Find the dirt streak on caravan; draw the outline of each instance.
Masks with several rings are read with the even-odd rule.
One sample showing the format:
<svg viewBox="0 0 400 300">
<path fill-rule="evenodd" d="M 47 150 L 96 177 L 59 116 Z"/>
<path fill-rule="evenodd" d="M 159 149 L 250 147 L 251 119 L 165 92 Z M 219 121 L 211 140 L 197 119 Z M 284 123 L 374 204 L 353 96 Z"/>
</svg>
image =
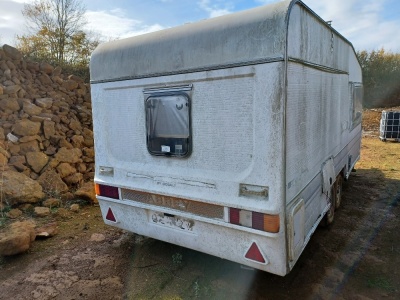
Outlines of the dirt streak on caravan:
<svg viewBox="0 0 400 300">
<path fill-rule="evenodd" d="M 340 205 L 342 181 L 347 179 L 359 157 L 361 134 L 362 73 L 353 45 L 299 0 L 281 2 L 237 13 L 100 45 L 92 55 L 90 66 L 96 163 L 95 181 L 97 194 L 104 220 L 107 224 L 237 262 L 241 264 L 283 276 L 292 269 L 316 228 L 322 222 L 327 225 L 333 221 L 335 209 Z"/>
</svg>

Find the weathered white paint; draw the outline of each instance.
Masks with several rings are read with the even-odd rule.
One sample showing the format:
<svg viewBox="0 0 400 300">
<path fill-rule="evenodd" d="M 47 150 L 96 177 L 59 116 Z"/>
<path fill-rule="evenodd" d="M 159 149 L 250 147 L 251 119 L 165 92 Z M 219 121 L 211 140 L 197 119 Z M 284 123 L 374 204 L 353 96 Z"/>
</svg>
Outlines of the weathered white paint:
<svg viewBox="0 0 400 300">
<path fill-rule="evenodd" d="M 347 175 L 359 157 L 361 130 L 360 124 L 351 130 L 351 105 L 348 82 L 362 82 L 361 70 L 351 44 L 299 1 L 286 1 L 244 12 L 102 45 L 92 55 L 91 66 L 93 119 L 96 160 L 95 182 L 127 189 L 222 206 L 225 216 L 214 219 L 186 212 L 129 200 L 113 200 L 98 196 L 103 217 L 111 206 L 119 222 L 109 224 L 155 238 L 187 247 L 280 275 L 286 275 L 294 265 L 329 206 L 327 198 L 322 192 L 324 162 L 330 161 L 329 173 L 332 177 L 342 173 Z M 190 90 L 193 150 L 188 158 L 154 156 L 147 152 L 144 98 L 144 89 L 169 87 L 178 85 L 193 86 Z M 228 207 L 280 215 L 280 232 L 275 234 L 229 224 Z M 244 257 L 252 242 L 257 242 L 267 263 L 263 264 L 252 262 Z M 257 186 L 256 190 L 268 190 L 268 198 L 258 198 L 240 194 L 240 185 Z M 181 218 L 175 222 L 163 217 L 162 212 Z"/>
</svg>

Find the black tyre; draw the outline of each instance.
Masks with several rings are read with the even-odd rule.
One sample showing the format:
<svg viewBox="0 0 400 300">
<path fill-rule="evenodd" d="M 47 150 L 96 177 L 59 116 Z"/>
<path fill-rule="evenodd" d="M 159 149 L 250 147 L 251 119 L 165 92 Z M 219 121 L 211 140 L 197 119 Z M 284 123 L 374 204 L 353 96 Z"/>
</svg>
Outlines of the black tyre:
<svg viewBox="0 0 400 300">
<path fill-rule="evenodd" d="M 343 181 L 343 176 L 340 174 L 339 174 L 336 179 L 334 186 L 335 207 L 335 209 L 338 209 L 340 207 L 342 200 Z"/>
<path fill-rule="evenodd" d="M 335 198 L 336 200 L 335 193 L 335 184 L 334 184 L 331 189 L 331 194 L 330 192 L 329 198 L 330 204 L 331 204 L 329 209 L 326 213 L 320 224 L 322 227 L 326 227 L 333 223 L 334 219 L 335 209 Z"/>
</svg>

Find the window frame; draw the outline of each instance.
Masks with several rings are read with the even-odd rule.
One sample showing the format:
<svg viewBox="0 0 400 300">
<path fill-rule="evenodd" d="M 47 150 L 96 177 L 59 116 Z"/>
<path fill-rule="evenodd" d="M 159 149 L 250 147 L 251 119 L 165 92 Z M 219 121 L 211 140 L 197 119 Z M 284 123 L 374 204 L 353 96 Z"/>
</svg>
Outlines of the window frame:
<svg viewBox="0 0 400 300">
<path fill-rule="evenodd" d="M 146 123 L 145 121 L 146 137 L 146 146 L 148 151 L 151 155 L 158 156 L 170 157 L 179 158 L 186 158 L 190 156 L 192 152 L 192 133 L 191 102 L 191 98 L 189 94 L 181 90 L 173 90 L 171 91 L 163 91 L 159 92 L 145 93 L 144 105 L 145 115 Z M 147 103 L 148 103 L 149 99 L 154 98 L 170 97 L 173 96 L 182 96 L 186 99 L 188 106 L 188 110 L 187 114 L 188 118 L 188 134 L 189 134 L 188 138 L 181 138 L 186 140 L 187 145 L 185 154 L 180 155 L 175 153 L 159 151 L 155 151 L 151 146 L 149 139 L 150 139 L 149 129 L 149 125 L 151 121 L 149 119 L 149 115 Z M 167 138 L 164 139 L 174 139 L 173 137 Z"/>
<path fill-rule="evenodd" d="M 351 103 L 350 110 L 350 124 L 351 122 L 350 130 L 352 130 L 360 124 L 362 120 L 362 115 L 363 93 L 363 87 L 362 83 L 356 82 L 350 82 L 350 99 Z M 356 94 L 359 93 L 358 95 Z"/>
</svg>

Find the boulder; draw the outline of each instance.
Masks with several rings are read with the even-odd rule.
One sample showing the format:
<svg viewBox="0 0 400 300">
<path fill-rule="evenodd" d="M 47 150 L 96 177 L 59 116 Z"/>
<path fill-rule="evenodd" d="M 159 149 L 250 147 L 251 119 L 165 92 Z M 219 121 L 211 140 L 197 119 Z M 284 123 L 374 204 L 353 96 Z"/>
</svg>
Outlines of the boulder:
<svg viewBox="0 0 400 300">
<path fill-rule="evenodd" d="M 31 168 L 34 172 L 39 173 L 45 167 L 49 160 L 48 156 L 45 154 L 41 152 L 30 152 L 26 153 L 26 159 L 27 163 Z"/>
<path fill-rule="evenodd" d="M 16 208 L 17 209 L 12 209 L 6 214 L 8 218 L 13 219 L 15 219 L 21 216 L 22 215 L 22 211 L 21 210 Z"/>
<path fill-rule="evenodd" d="M 62 204 L 61 203 L 60 199 L 54 198 L 49 198 L 44 201 L 43 201 L 42 205 L 45 207 L 58 207 Z"/>
<path fill-rule="evenodd" d="M 9 45 L 5 44 L 2 47 L 3 50 L 6 55 L 10 58 L 14 60 L 20 60 L 22 58 L 22 54 L 15 48 Z"/>
<path fill-rule="evenodd" d="M 6 94 L 16 94 L 21 88 L 21 86 L 19 85 L 10 85 L 12 86 L 7 86 L 3 88 L 3 93 Z"/>
<path fill-rule="evenodd" d="M 36 135 L 38 134 L 40 130 L 41 124 L 37 122 L 33 122 L 29 120 L 25 119 L 21 120 L 18 120 L 13 127 L 13 132 L 18 135 L 22 136 L 31 135 Z"/>
<path fill-rule="evenodd" d="M 39 105 L 39 107 L 47 109 L 51 107 L 53 103 L 53 99 L 51 98 L 37 98 L 35 102 L 38 107 Z"/>
<path fill-rule="evenodd" d="M 9 110 L 13 112 L 19 111 L 20 109 L 20 107 L 17 100 L 13 98 L 8 98 L 0 100 L 0 109 L 5 110 Z"/>
<path fill-rule="evenodd" d="M 40 184 L 22 173 L 15 172 L 10 170 L 2 172 L 2 182 L 0 182 L 0 188 L 3 192 L 4 198 L 10 205 L 21 203 L 35 203 L 40 201 L 44 196 L 42 188 Z"/>
<path fill-rule="evenodd" d="M 55 158 L 60 162 L 75 163 L 79 162 L 82 155 L 82 151 L 81 150 L 77 148 L 69 149 L 65 147 L 61 147 L 55 155 Z"/>
<path fill-rule="evenodd" d="M 46 120 L 44 121 L 43 122 L 43 132 L 46 139 L 50 139 L 51 136 L 55 135 L 55 122 Z"/>
<path fill-rule="evenodd" d="M 62 83 L 62 88 L 63 86 L 66 90 L 71 91 L 77 88 L 78 88 L 78 83 L 76 81 L 72 80 L 67 80 Z"/>
<path fill-rule="evenodd" d="M 50 215 L 50 209 L 47 207 L 35 207 L 34 210 L 35 215 L 38 217 L 45 217 Z"/>
<path fill-rule="evenodd" d="M 35 135 L 31 136 L 25 136 L 20 138 L 19 141 L 20 143 L 24 143 L 36 140 L 36 141 L 41 142 L 42 140 L 40 136 L 38 135 Z"/>
<path fill-rule="evenodd" d="M 63 178 L 73 174 L 76 173 L 77 170 L 68 163 L 61 163 L 56 167 L 57 171 L 61 178 Z"/>
<path fill-rule="evenodd" d="M 4 130 L 1 126 L 0 129 L 0 141 L 3 140 L 5 140 L 5 135 Z"/>
<path fill-rule="evenodd" d="M 36 237 L 37 238 L 47 238 L 52 237 L 57 234 L 58 230 L 57 229 L 57 223 L 55 222 L 51 222 L 53 223 L 49 223 L 35 229 Z"/>
<path fill-rule="evenodd" d="M 45 86 L 48 86 L 53 84 L 53 83 L 50 77 L 46 74 L 41 74 L 43 75 L 38 76 L 38 78 L 41 84 Z"/>
<path fill-rule="evenodd" d="M 49 75 L 53 73 L 54 67 L 51 65 L 45 62 L 41 62 L 43 63 L 40 63 L 39 67 L 41 71 Z"/>
<path fill-rule="evenodd" d="M 4 154 L 0 152 L 0 167 L 3 166 L 7 165 L 8 161 L 8 159 Z"/>
<path fill-rule="evenodd" d="M 64 178 L 63 177 L 64 182 L 68 184 L 69 185 L 75 185 L 82 182 L 83 178 L 83 175 L 80 173 L 77 173 L 70 175 Z"/>
<path fill-rule="evenodd" d="M 75 196 L 78 198 L 82 198 L 83 199 L 88 200 L 93 203 L 98 203 L 95 192 L 94 183 L 92 182 L 86 182 L 75 192 Z"/>
<path fill-rule="evenodd" d="M 37 180 L 43 188 L 44 189 L 50 193 L 55 194 L 59 194 L 68 191 L 68 187 L 62 180 L 60 176 L 55 170 L 51 169 L 50 169 L 41 174 Z"/>
<path fill-rule="evenodd" d="M 34 230 L 35 224 L 31 221 L 25 221 L 21 222 L 17 222 L 13 223 L 5 230 L 0 233 L 0 255 L 6 256 L 15 255 L 26 251 L 30 248 L 31 244 L 35 239 L 36 235 Z"/>
<path fill-rule="evenodd" d="M 73 204 L 70 206 L 70 210 L 74 212 L 78 212 L 80 208 L 79 204 Z"/>
<path fill-rule="evenodd" d="M 28 142 L 22 143 L 21 143 L 18 145 L 20 150 L 19 149 L 19 154 L 22 155 L 24 155 L 29 152 L 39 152 L 40 150 L 39 145 L 37 140 L 33 140 Z"/>
<path fill-rule="evenodd" d="M 32 103 L 25 102 L 23 105 L 23 111 L 32 116 L 34 115 L 38 115 L 42 112 L 42 108 Z"/>
</svg>

